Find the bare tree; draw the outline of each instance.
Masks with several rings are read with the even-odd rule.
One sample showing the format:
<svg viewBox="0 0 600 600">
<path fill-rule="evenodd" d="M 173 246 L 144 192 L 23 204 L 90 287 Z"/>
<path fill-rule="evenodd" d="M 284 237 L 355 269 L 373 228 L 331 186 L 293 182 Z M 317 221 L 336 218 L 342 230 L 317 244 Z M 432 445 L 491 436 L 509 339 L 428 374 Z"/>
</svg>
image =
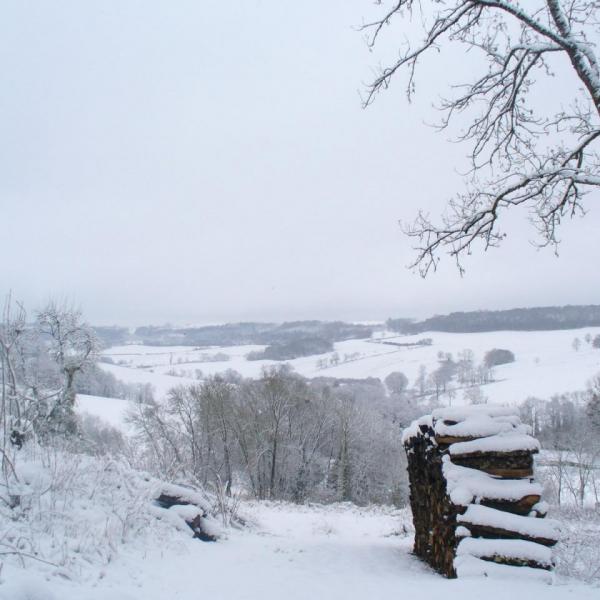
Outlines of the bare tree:
<svg viewBox="0 0 600 600">
<path fill-rule="evenodd" d="M 475 242 L 482 242 L 485 248 L 498 245 L 505 236 L 500 227 L 501 216 L 511 207 L 527 207 L 541 246 L 557 245 L 556 229 L 564 216 L 583 213 L 583 196 L 600 185 L 598 142 L 600 135 L 600 69 L 594 40 L 599 34 L 600 4 L 593 0 L 412 0 L 396 0 L 380 19 L 366 25 L 371 46 L 375 44 L 385 27 L 397 16 L 413 23 L 406 30 L 407 40 L 397 60 L 383 69 L 370 86 L 365 104 L 370 104 L 378 92 L 387 87 L 394 76 L 403 69 L 408 72 L 407 95 L 413 97 L 418 63 L 427 55 L 451 46 L 462 45 L 473 55 L 481 55 L 480 69 L 472 81 L 460 81 L 453 87 L 455 94 L 441 103 L 442 117 L 439 128 L 446 129 L 460 114 L 469 124 L 457 139 L 470 144 L 470 168 L 466 190 L 451 200 L 439 223 L 435 223 L 423 212 L 404 230 L 415 242 L 416 257 L 412 265 L 424 276 L 437 266 L 443 251 L 454 257 L 461 272 L 461 258 L 470 252 Z M 567 101 L 550 110 L 539 106 L 540 82 L 553 76 L 559 72 L 560 94 L 568 94 Z M 422 31 L 417 39 L 410 39 L 411 32 Z"/>
<path fill-rule="evenodd" d="M 24 309 L 21 305 L 17 305 L 16 313 L 13 309 L 12 299 L 10 295 L 5 299 L 2 322 L 0 324 L 0 359 L 2 418 L 3 426 L 3 440 L 8 439 L 9 415 L 19 418 L 21 413 L 19 399 L 16 363 L 19 344 L 26 330 L 26 314 Z"/>
<path fill-rule="evenodd" d="M 56 400 L 48 407 L 47 420 L 55 429 L 72 431 L 74 427 L 75 379 L 85 368 L 94 363 L 97 357 L 98 342 L 92 329 L 84 322 L 80 311 L 64 305 L 51 302 L 37 314 L 37 325 L 42 335 L 47 336 L 49 347 L 49 354 L 56 363 L 62 378 L 60 393 L 56 396 Z"/>
<path fill-rule="evenodd" d="M 231 489 L 233 477 L 232 462 L 232 451 L 233 439 L 231 422 L 233 417 L 234 396 L 235 386 L 219 377 L 211 377 L 206 380 L 202 388 L 202 397 L 207 409 L 211 425 L 221 445 L 221 458 L 218 465 L 213 468 L 218 474 L 223 469 L 224 483 L 224 491 L 226 496 L 231 496 Z"/>
</svg>

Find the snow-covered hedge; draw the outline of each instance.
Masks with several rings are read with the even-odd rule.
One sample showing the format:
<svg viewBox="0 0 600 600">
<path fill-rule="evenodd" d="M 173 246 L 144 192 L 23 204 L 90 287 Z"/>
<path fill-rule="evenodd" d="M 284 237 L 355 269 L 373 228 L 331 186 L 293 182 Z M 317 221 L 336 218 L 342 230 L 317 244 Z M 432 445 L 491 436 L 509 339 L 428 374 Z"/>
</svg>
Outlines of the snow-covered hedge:
<svg viewBox="0 0 600 600">
<path fill-rule="evenodd" d="M 57 444 L 45 447 L 33 444 L 23 448 L 11 461 L 14 468 L 8 467 L 6 477 L 2 478 L 0 490 L 0 562 L 9 568 L 34 569 L 48 575 L 77 581 L 99 577 L 103 567 L 115 559 L 123 549 L 159 547 L 196 535 L 190 524 L 195 518 L 214 539 L 222 533 L 220 514 L 221 501 L 213 495 L 189 488 L 165 483 L 110 457 L 97 457 L 75 452 Z M 162 507 L 155 501 L 164 490 L 187 496 L 187 506 Z"/>
</svg>

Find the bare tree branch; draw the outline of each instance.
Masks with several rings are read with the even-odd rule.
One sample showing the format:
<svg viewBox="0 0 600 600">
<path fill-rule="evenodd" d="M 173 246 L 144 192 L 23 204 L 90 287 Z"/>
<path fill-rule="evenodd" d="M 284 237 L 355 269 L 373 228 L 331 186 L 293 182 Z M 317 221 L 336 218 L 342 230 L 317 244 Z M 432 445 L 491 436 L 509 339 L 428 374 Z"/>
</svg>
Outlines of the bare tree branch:
<svg viewBox="0 0 600 600">
<path fill-rule="evenodd" d="M 600 69 L 595 44 L 590 41 L 600 35 L 600 3 L 589 0 L 478 0 L 428 1 L 400 0 L 378 20 L 363 26 L 371 33 L 370 44 L 374 45 L 385 27 L 396 17 L 412 21 L 417 10 L 422 23 L 422 39 L 410 42 L 397 61 L 382 70 L 369 87 L 365 105 L 371 104 L 379 91 L 388 87 L 393 77 L 401 70 L 407 71 L 406 93 L 410 101 L 415 93 L 415 75 L 419 60 L 432 50 L 439 51 L 456 42 L 481 53 L 487 66 L 471 81 L 452 86 L 457 95 L 442 101 L 440 129 L 447 129 L 459 115 L 471 122 L 456 138 L 470 145 L 466 190 L 451 200 L 439 224 L 420 212 L 413 224 L 405 228 L 405 233 L 415 241 L 416 258 L 411 265 L 424 276 L 436 268 L 442 253 L 451 254 L 462 272 L 461 257 L 470 253 L 474 242 L 481 241 L 485 249 L 499 244 L 506 235 L 499 228 L 504 212 L 514 206 L 526 206 L 542 246 L 559 244 L 556 232 L 562 218 L 584 212 L 583 198 L 590 190 L 600 187 L 600 159 L 596 145 L 600 134 Z M 541 80 L 552 77 L 562 55 L 579 85 L 562 76 L 572 88 L 570 104 L 548 115 L 531 96 L 531 92 Z"/>
</svg>

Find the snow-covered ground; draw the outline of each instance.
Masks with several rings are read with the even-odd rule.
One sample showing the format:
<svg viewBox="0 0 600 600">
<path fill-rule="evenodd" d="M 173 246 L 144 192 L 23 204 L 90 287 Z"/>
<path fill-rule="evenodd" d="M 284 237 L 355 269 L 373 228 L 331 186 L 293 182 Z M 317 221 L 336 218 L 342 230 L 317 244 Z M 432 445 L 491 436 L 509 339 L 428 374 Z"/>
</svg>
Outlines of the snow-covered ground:
<svg viewBox="0 0 600 600">
<path fill-rule="evenodd" d="M 49 487 L 46 476 L 33 478 L 41 497 L 30 527 L 6 517 L 2 543 L 20 547 L 20 555 L 0 555 L 0 600 L 149 600 L 210 598 L 216 600 L 269 600 L 284 597 L 291 600 L 389 598 L 400 596 L 452 600 L 522 598 L 552 600 L 590 600 L 598 597 L 598 588 L 558 577 L 552 586 L 507 575 L 499 578 L 466 577 L 447 581 L 411 555 L 412 539 L 409 511 L 383 507 L 361 508 L 346 504 L 323 506 L 298 506 L 281 503 L 249 502 L 241 508 L 250 525 L 243 529 L 229 529 L 217 543 L 203 543 L 153 517 L 147 477 L 85 459 L 71 467 L 59 455 L 37 457 L 50 465 L 49 473 L 64 487 Z M 479 363 L 487 350 L 496 347 L 511 349 L 516 355 L 516 363 L 496 368 L 497 382 L 483 388 L 493 402 L 518 403 L 530 395 L 546 397 L 554 393 L 582 389 L 590 377 L 600 371 L 600 353 L 582 340 L 587 332 L 595 336 L 600 330 L 585 330 L 525 333 L 505 332 L 478 334 L 426 334 L 412 338 L 432 337 L 433 345 L 421 347 L 394 347 L 371 340 L 354 340 L 335 345 L 342 362 L 346 354 L 354 358 L 335 366 L 317 370 L 316 362 L 324 357 L 312 356 L 291 361 L 296 371 L 307 376 L 328 375 L 339 377 L 384 377 L 394 370 L 404 371 L 413 382 L 422 363 L 430 372 L 438 366 L 438 351 L 456 353 L 467 348 L 473 350 Z M 193 349 L 186 347 L 153 348 L 142 346 L 128 346 L 106 350 L 107 355 L 124 363 L 101 365 L 126 382 L 151 383 L 161 397 L 174 385 L 196 381 L 195 368 L 205 375 L 232 368 L 247 376 L 257 376 L 264 362 L 246 361 L 245 354 L 256 347 Z M 79 395 L 77 410 L 96 415 L 113 425 L 125 429 L 124 417 L 129 405 L 128 401 Z M 222 362 L 202 362 L 202 353 L 214 355 L 221 351 L 231 358 Z M 182 377 L 166 374 L 173 369 L 187 369 L 190 376 Z M 571 346 L 575 336 L 583 341 L 579 352 Z M 410 342 L 404 337 L 387 341 Z"/>
<path fill-rule="evenodd" d="M 328 599 L 355 600 L 403 597 L 467 600 L 485 597 L 495 600 L 510 598 L 590 600 L 597 597 L 598 590 L 581 584 L 558 581 L 553 585 L 510 579 L 465 578 L 460 580 L 445 580 L 411 555 L 412 536 L 402 531 L 402 525 L 409 520 L 408 512 L 385 509 L 362 509 L 348 505 L 314 506 L 293 506 L 284 504 L 254 503 L 244 509 L 256 524 L 245 531 L 230 530 L 226 538 L 216 543 L 203 543 L 176 532 L 167 540 L 144 548 L 134 543 L 124 544 L 111 562 L 100 569 L 92 569 L 77 580 L 70 580 L 48 568 L 35 566 L 26 570 L 11 565 L 2 574 L 4 584 L 0 586 L 0 599 L 5 600 L 148 600 L 211 598 L 215 600 L 267 600 L 283 598 L 302 600 Z"/>
<path fill-rule="evenodd" d="M 333 353 L 299 358 L 289 361 L 295 371 L 308 377 L 323 376 L 346 378 L 377 377 L 383 379 L 392 371 L 402 371 L 414 383 L 422 364 L 430 373 L 438 367 L 438 352 L 451 353 L 455 359 L 461 350 L 470 349 L 474 352 L 476 362 L 481 362 L 486 351 L 495 348 L 509 349 L 516 355 L 515 363 L 495 367 L 495 381 L 482 389 L 490 402 L 517 404 L 529 396 L 548 397 L 553 394 L 583 389 L 590 378 L 600 371 L 600 351 L 584 341 L 586 334 L 594 336 L 600 333 L 600 327 L 586 329 L 534 332 L 518 332 L 508 331 L 462 334 L 432 332 L 413 336 L 389 337 L 384 340 L 351 340 L 334 344 L 340 360 L 338 365 L 321 368 L 316 364 L 330 358 Z M 184 346 L 162 347 L 132 345 L 109 348 L 104 354 L 118 364 L 102 364 L 104 368 L 123 381 L 135 383 L 151 383 L 161 397 L 170 387 L 195 380 L 197 368 L 205 375 L 220 373 L 232 368 L 247 377 L 257 377 L 264 366 L 278 364 L 273 361 L 247 361 L 245 355 L 261 346 L 210 347 L 196 349 Z M 381 341 L 408 343 L 429 337 L 433 340 L 432 346 L 399 347 Z M 214 355 L 218 353 L 229 355 L 229 361 L 201 362 L 202 354 Z M 573 349 L 572 342 L 577 337 L 582 341 L 579 351 Z M 173 371 L 184 376 L 172 376 Z"/>
<path fill-rule="evenodd" d="M 410 519 L 408 512 L 381 508 L 363 509 L 348 505 L 306 506 L 266 503 L 252 503 L 243 508 L 255 524 L 245 530 L 229 530 L 226 538 L 215 543 L 203 543 L 175 531 L 170 538 L 145 547 L 133 542 L 123 544 L 109 563 L 99 570 L 91 568 L 79 578 L 71 580 L 47 566 L 30 564 L 26 570 L 11 565 L 3 571 L 0 598 L 6 600 L 149 600 L 210 598 L 216 600 L 272 600 L 284 597 L 291 600 L 312 600 L 324 598 L 335 600 L 357 600 L 402 597 L 468 600 L 484 597 L 494 600 L 510 598 L 591 600 L 597 598 L 598 589 L 568 581 L 558 581 L 553 585 L 510 578 L 464 578 L 460 580 L 445 580 L 411 555 L 412 536 L 401 529 Z"/>
<path fill-rule="evenodd" d="M 83 394 L 77 394 L 76 409 L 79 413 L 84 413 L 98 417 L 113 427 L 121 430 L 127 433 L 126 414 L 130 407 L 130 401 L 122 399 L 101 397 Z"/>
</svg>

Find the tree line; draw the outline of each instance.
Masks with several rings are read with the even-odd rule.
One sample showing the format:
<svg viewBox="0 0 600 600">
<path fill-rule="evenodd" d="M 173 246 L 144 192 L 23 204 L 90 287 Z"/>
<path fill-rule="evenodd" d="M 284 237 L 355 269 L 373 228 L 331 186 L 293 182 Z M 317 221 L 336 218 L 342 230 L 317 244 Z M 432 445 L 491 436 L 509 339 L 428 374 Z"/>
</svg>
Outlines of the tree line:
<svg viewBox="0 0 600 600">
<path fill-rule="evenodd" d="M 197 485 L 223 487 L 228 494 L 243 488 L 259 499 L 283 499 L 296 502 L 315 501 L 350 501 L 360 504 L 375 502 L 402 505 L 406 502 L 405 459 L 400 439 L 401 428 L 415 415 L 403 407 L 395 406 L 379 380 L 344 382 L 323 378 L 309 380 L 295 374 L 287 365 L 265 368 L 260 378 L 251 380 L 233 376 L 228 378 L 213 376 L 198 384 L 173 388 L 164 403 L 154 401 L 138 402 L 129 418 L 141 443 L 138 460 L 167 479 L 174 480 L 180 478 L 194 481 Z"/>
<path fill-rule="evenodd" d="M 580 507 L 584 507 L 588 497 L 596 507 L 600 507 L 600 376 L 596 376 L 590 382 L 586 391 L 555 395 L 549 399 L 529 398 L 520 406 L 522 420 L 531 426 L 533 435 L 540 440 L 543 451 L 538 461 L 539 472 L 547 483 L 547 491 L 555 504 L 559 506 L 566 501 Z"/>
<path fill-rule="evenodd" d="M 524 308 L 518 308 L 495 311 L 485 310 L 466 312 L 456 312 L 445 315 L 436 315 L 421 321 L 403 318 L 393 319 L 388 319 L 386 323 L 388 329 L 406 334 L 415 334 L 432 331 L 459 333 L 498 331 L 504 330 L 523 331 L 573 329 L 583 327 L 600 326 L 600 305 L 583 305 L 581 306 L 559 306 Z"/>
</svg>

